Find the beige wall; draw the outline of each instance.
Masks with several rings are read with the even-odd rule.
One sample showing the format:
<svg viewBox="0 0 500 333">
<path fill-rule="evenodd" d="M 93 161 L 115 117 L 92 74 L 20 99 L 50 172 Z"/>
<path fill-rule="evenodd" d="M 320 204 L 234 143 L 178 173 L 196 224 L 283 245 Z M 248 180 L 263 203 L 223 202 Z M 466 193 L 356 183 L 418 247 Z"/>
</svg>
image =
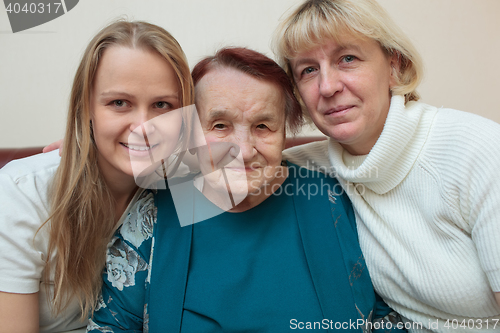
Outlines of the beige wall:
<svg viewBox="0 0 500 333">
<path fill-rule="evenodd" d="M 272 56 L 269 47 L 271 34 L 282 14 L 300 1 L 294 0 L 146 0 L 81 0 L 75 8 L 63 16 L 45 24 L 20 33 L 12 34 L 4 7 L 0 5 L 0 95 L 1 115 L 0 148 L 45 145 L 63 136 L 68 96 L 73 76 L 80 56 L 88 41 L 100 28 L 113 19 L 125 15 L 132 19 L 146 20 L 164 27 L 178 39 L 185 51 L 192 66 L 202 57 L 211 53 L 221 46 L 229 45 L 248 46 Z M 493 101 L 500 87 L 500 70 L 497 63 L 500 58 L 500 0 L 379 0 L 412 39 L 423 55 L 426 67 L 426 76 L 420 90 L 424 101 L 431 104 L 470 111 L 500 122 L 500 111 Z"/>
</svg>

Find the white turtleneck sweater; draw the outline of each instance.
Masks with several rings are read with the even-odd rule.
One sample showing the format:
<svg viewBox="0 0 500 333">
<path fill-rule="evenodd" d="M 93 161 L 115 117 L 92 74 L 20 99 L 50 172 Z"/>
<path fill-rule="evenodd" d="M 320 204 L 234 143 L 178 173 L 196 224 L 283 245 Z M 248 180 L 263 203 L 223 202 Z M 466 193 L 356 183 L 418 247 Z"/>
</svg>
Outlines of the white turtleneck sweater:
<svg viewBox="0 0 500 333">
<path fill-rule="evenodd" d="M 302 166 L 328 168 L 337 177 L 352 201 L 356 212 L 360 244 L 366 260 L 375 289 L 391 307 L 407 319 L 423 326 L 423 331 L 450 332 L 500 331 L 500 309 L 495 300 L 493 291 L 500 292 L 500 125 L 476 115 L 449 109 L 438 108 L 417 102 L 404 103 L 403 96 L 394 96 L 382 134 L 368 155 L 352 156 L 333 140 L 313 143 L 289 149 L 283 154 L 285 159 Z M 469 329 L 460 326 L 464 320 Z"/>
</svg>

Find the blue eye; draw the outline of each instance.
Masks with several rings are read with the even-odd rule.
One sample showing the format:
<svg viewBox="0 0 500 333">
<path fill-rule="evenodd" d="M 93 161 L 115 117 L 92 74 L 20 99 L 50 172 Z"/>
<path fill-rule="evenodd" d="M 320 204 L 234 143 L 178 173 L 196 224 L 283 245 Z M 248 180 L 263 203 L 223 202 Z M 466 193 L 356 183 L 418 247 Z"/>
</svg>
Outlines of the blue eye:
<svg viewBox="0 0 500 333">
<path fill-rule="evenodd" d="M 311 73 L 315 71 L 315 68 L 311 67 L 309 67 L 305 68 L 302 72 L 302 74 L 306 74 L 306 75 Z"/>
<path fill-rule="evenodd" d="M 155 107 L 162 109 L 170 108 L 172 106 L 169 103 L 162 101 L 155 103 Z"/>
<path fill-rule="evenodd" d="M 215 129 L 219 129 L 219 130 L 227 128 L 226 127 L 224 124 L 220 123 L 217 124 L 215 124 L 214 127 Z"/>
<path fill-rule="evenodd" d="M 344 57 L 343 60 L 344 61 L 348 63 L 353 61 L 357 58 L 356 57 L 351 55 L 348 55 Z"/>
<path fill-rule="evenodd" d="M 117 107 L 122 107 L 126 105 L 127 103 L 125 101 L 121 100 L 115 100 L 111 103 L 115 104 L 113 105 Z"/>
</svg>

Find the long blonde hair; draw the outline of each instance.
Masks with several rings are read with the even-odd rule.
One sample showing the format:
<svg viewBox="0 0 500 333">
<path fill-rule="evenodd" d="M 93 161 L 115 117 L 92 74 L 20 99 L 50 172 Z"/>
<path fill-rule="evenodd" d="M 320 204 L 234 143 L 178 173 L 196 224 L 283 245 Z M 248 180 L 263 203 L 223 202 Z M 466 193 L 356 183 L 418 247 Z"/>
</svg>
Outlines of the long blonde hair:
<svg viewBox="0 0 500 333">
<path fill-rule="evenodd" d="M 182 106 L 193 105 L 193 86 L 188 64 L 185 56 L 178 42 L 166 31 L 158 26 L 143 22 L 117 21 L 102 29 L 91 41 L 84 53 L 74 79 L 69 106 L 69 111 L 61 161 L 50 190 L 51 206 L 50 223 L 50 236 L 45 277 L 48 281 L 50 270 L 55 268 L 53 308 L 56 315 L 65 309 L 73 294 L 78 299 L 82 312 L 82 319 L 94 310 L 96 300 L 100 291 L 102 270 L 105 263 L 106 247 L 115 229 L 114 201 L 97 166 L 97 149 L 94 142 L 90 116 L 90 98 L 92 86 L 100 58 L 104 50 L 114 45 L 151 50 L 162 56 L 174 69 L 180 89 L 180 99 Z M 57 252 L 54 262 L 49 259 Z"/>
<path fill-rule="evenodd" d="M 398 26 L 394 22 L 383 8 L 375 0 L 307 0 L 284 19 L 276 29 L 273 39 L 273 46 L 279 62 L 285 69 L 293 81 L 290 65 L 290 61 L 297 53 L 309 50 L 316 46 L 321 45 L 330 38 L 338 42 L 343 34 L 348 33 L 357 37 L 366 38 L 377 41 L 385 53 L 389 55 L 396 55 L 400 63 L 399 70 L 394 73 L 397 80 L 396 84 L 391 90 L 393 94 L 404 95 L 406 101 L 420 99 L 416 89 L 422 79 L 423 73 L 423 67 L 421 58 L 411 42 Z"/>
</svg>

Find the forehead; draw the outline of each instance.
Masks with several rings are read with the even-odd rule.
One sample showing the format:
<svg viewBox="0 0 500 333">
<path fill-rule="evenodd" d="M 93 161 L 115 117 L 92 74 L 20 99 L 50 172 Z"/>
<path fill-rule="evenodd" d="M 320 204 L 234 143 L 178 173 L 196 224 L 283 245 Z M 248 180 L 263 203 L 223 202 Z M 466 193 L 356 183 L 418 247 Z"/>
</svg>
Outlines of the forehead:
<svg viewBox="0 0 500 333">
<path fill-rule="evenodd" d="M 135 48 L 120 46 L 111 46 L 105 50 L 101 56 L 93 83 L 94 89 L 101 90 L 115 89 L 122 90 L 136 89 L 149 90 L 157 89 L 164 90 L 178 91 L 179 86 L 176 74 L 171 65 L 160 55 L 153 51 Z"/>
<path fill-rule="evenodd" d="M 196 85 L 196 105 L 201 118 L 216 114 L 221 115 L 225 114 L 234 116 L 239 115 L 247 117 L 261 117 L 284 118 L 284 102 L 283 93 L 279 87 L 273 83 L 258 79 L 235 69 L 227 68 L 215 68 L 206 74 Z"/>
<path fill-rule="evenodd" d="M 290 59 L 290 63 L 294 65 L 306 58 L 313 57 L 320 55 L 329 55 L 348 50 L 349 51 L 354 51 L 367 54 L 375 52 L 382 51 L 380 44 L 376 41 L 359 35 L 347 34 L 335 38 L 325 39 L 322 43 L 312 44 L 308 47 L 296 52 L 294 56 Z"/>
</svg>

